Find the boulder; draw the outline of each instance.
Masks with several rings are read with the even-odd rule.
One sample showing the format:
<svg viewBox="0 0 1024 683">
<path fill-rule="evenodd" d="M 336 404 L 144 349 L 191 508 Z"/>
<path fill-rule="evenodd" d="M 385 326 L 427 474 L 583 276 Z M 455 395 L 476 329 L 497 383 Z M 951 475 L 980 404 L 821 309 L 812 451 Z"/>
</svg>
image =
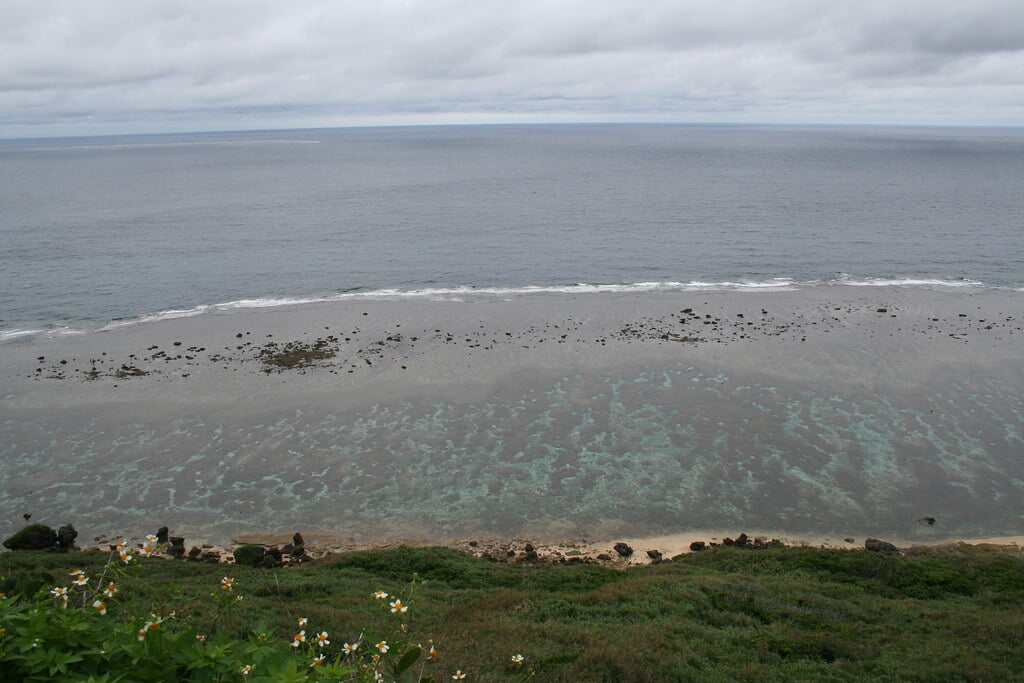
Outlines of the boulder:
<svg viewBox="0 0 1024 683">
<path fill-rule="evenodd" d="M 184 537 L 169 537 L 169 541 L 170 545 L 167 552 L 172 556 L 177 557 L 181 557 L 185 555 Z"/>
<path fill-rule="evenodd" d="M 633 549 L 627 544 L 623 542 L 617 542 L 613 547 L 616 553 L 621 557 L 630 557 L 633 553 Z"/>
<path fill-rule="evenodd" d="M 694 552 L 705 550 L 707 549 L 707 544 L 703 541 L 695 541 L 690 544 L 689 549 Z"/>
<path fill-rule="evenodd" d="M 659 551 L 655 549 L 646 551 L 648 556 L 651 560 L 654 565 L 663 561 L 663 554 Z"/>
<path fill-rule="evenodd" d="M 865 542 L 865 549 L 870 551 L 883 553 L 884 554 L 898 554 L 899 550 L 895 545 L 878 539 L 868 538 Z"/>
<path fill-rule="evenodd" d="M 67 551 L 73 549 L 75 546 L 75 540 L 79 534 L 71 524 L 67 524 L 60 527 L 57 531 L 57 543 L 62 551 Z"/>
<path fill-rule="evenodd" d="M 167 526 L 161 526 L 157 531 L 156 535 L 158 544 L 164 544 L 169 542 L 169 530 Z"/>
<path fill-rule="evenodd" d="M 304 546 L 304 540 L 301 533 L 296 532 L 293 536 L 292 545 L 299 547 Z"/>
<path fill-rule="evenodd" d="M 235 563 L 239 565 L 257 567 L 260 563 L 266 554 L 264 547 L 256 544 L 247 544 L 237 547 L 234 552 Z"/>
<path fill-rule="evenodd" d="M 4 541 L 2 545 L 10 550 L 45 550 L 55 548 L 58 544 L 58 535 L 49 527 L 42 524 L 32 524 L 25 527 Z"/>
</svg>

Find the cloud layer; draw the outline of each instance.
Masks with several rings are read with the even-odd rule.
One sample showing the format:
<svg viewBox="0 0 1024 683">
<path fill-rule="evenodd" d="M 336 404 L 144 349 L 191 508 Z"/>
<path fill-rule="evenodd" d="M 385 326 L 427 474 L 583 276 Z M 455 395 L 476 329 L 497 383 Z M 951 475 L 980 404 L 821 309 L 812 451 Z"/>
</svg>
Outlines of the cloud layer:
<svg viewBox="0 0 1024 683">
<path fill-rule="evenodd" d="M 610 120 L 1024 124 L 1024 2 L 1017 0 L 875 1 L 828 3 L 812 0 L 690 2 L 598 0 L 492 2 L 488 0 L 379 0 L 375 3 L 315 0 L 294 3 L 212 0 L 173 3 L 109 0 L 56 0 L 50 3 L 4 3 L 0 10 L 0 136 L 56 132 L 100 132 L 404 122 L 554 120 Z"/>
</svg>

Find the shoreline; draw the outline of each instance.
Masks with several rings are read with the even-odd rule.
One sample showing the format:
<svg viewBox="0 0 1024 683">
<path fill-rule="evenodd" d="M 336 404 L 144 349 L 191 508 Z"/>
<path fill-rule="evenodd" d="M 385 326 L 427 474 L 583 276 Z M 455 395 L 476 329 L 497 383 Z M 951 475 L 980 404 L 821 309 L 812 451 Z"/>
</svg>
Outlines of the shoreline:
<svg viewBox="0 0 1024 683">
<path fill-rule="evenodd" d="M 884 290 L 888 289 L 944 292 L 957 294 L 1024 293 L 1024 286 L 1012 284 L 994 285 L 974 280 L 913 277 L 898 278 L 870 277 L 860 279 L 808 280 L 804 281 L 783 277 L 760 281 L 744 280 L 713 282 L 692 281 L 688 282 L 662 281 L 621 284 L 532 285 L 516 286 L 458 286 L 401 290 L 396 288 L 386 288 L 350 291 L 319 296 L 269 296 L 195 305 L 190 307 L 151 311 L 103 322 L 95 321 L 76 328 L 66 321 L 0 330 L 0 348 L 7 344 L 20 344 L 85 335 L 113 333 L 131 328 L 176 320 L 249 311 L 273 311 L 277 309 L 309 306 L 372 303 L 442 302 L 484 304 L 533 297 L 654 296 L 663 295 L 697 296 L 704 294 L 766 295 L 796 291 L 812 291 L 820 289 Z"/>
<path fill-rule="evenodd" d="M 545 540 L 532 537 L 459 539 L 441 542 L 418 539 L 381 540 L 370 543 L 359 543 L 352 539 L 322 534 L 303 535 L 302 558 L 290 557 L 296 534 L 251 533 L 238 535 L 228 544 L 185 540 L 185 548 L 192 550 L 192 555 L 179 558 L 169 554 L 165 548 L 155 553 L 155 557 L 230 564 L 234 562 L 233 551 L 242 546 L 255 545 L 284 551 L 281 566 L 353 552 L 394 549 L 401 546 L 450 548 L 494 562 L 532 564 L 595 564 L 618 568 L 645 566 L 671 560 L 676 556 L 736 545 L 754 550 L 767 547 L 807 547 L 838 550 L 865 550 L 866 538 L 758 532 L 689 531 L 680 533 L 645 537 L 616 537 L 606 540 Z M 963 549 L 967 546 L 1015 551 L 1024 554 L 1024 535 L 971 538 L 948 538 L 924 542 L 889 537 L 878 539 L 895 545 L 901 554 Z M 140 548 L 146 543 L 145 537 L 116 537 L 100 537 L 75 548 L 73 552 L 106 551 L 119 541 L 125 541 L 129 547 Z M 705 544 L 700 549 L 692 544 Z M 623 552 L 616 551 L 624 545 Z"/>
</svg>

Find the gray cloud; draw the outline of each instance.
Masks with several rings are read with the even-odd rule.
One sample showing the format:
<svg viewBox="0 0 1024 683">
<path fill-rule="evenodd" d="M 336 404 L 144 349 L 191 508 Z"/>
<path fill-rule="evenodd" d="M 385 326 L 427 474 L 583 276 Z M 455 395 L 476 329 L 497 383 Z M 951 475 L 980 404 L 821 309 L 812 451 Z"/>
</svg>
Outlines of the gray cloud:
<svg viewBox="0 0 1024 683">
<path fill-rule="evenodd" d="M 1024 124 L 1024 4 L 1018 0 L 972 0 L 830 3 L 807 0 L 690 2 L 597 0 L 500 3 L 483 0 L 346 2 L 315 0 L 294 3 L 211 0 L 178 3 L 56 0 L 50 3 L 6 3 L 0 7 L 0 135 L 369 123 L 486 120 L 630 120 L 953 123 Z"/>
</svg>

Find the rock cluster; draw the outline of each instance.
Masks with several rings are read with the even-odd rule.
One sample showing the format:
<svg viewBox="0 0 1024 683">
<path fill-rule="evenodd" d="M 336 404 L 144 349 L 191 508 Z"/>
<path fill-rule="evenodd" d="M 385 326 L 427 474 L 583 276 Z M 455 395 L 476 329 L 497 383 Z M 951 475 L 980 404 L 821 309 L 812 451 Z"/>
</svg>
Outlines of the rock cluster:
<svg viewBox="0 0 1024 683">
<path fill-rule="evenodd" d="M 695 552 L 717 547 L 734 547 L 753 550 L 784 547 L 784 543 L 778 539 L 767 540 L 763 538 L 750 539 L 746 533 L 742 533 L 734 539 L 730 538 L 723 538 L 721 543 L 697 541 L 690 544 L 690 550 Z"/>
</svg>

